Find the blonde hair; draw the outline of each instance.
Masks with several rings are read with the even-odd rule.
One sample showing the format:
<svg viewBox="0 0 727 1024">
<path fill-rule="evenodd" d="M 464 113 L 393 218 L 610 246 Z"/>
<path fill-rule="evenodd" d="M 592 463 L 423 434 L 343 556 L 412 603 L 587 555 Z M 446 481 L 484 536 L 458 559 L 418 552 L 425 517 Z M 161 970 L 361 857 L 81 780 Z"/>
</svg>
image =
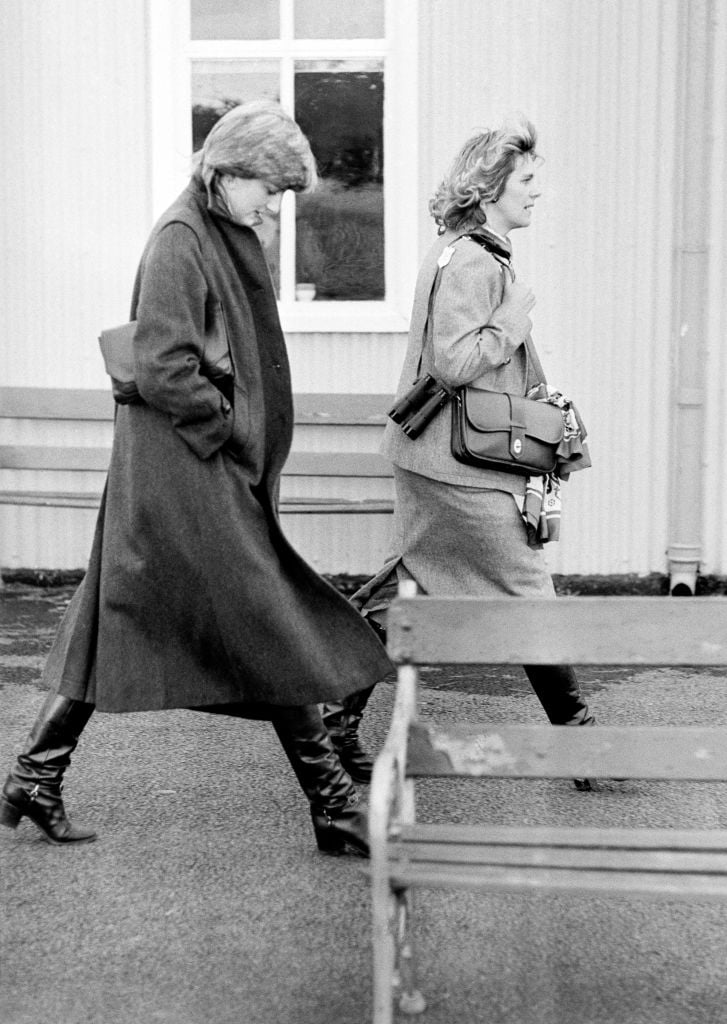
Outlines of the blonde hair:
<svg viewBox="0 0 727 1024">
<path fill-rule="evenodd" d="M 466 141 L 429 202 L 429 211 L 440 229 L 440 233 L 446 228 L 470 230 L 486 223 L 486 216 L 480 205 L 483 201 L 493 202 L 500 198 L 508 177 L 513 171 L 519 157 L 528 155 L 534 159 L 539 158 L 536 152 L 537 134 L 532 122 L 520 117 L 496 129 L 487 129 Z"/>
<path fill-rule="evenodd" d="M 192 157 L 195 174 L 201 178 L 210 193 L 220 198 L 218 181 L 223 174 L 248 179 L 261 179 L 278 190 L 310 191 L 316 186 L 318 179 L 315 160 L 308 141 L 295 121 L 275 101 L 259 100 L 245 103 L 234 107 L 218 120 L 210 131 L 201 149 Z"/>
</svg>

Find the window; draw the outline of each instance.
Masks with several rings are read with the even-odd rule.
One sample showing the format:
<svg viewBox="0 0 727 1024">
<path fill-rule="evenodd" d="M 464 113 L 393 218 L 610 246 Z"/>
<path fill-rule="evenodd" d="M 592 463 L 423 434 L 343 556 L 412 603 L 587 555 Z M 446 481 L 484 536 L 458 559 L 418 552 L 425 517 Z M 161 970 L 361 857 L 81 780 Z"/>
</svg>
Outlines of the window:
<svg viewBox="0 0 727 1024">
<path fill-rule="evenodd" d="M 192 111 L 190 148 L 198 149 L 217 118 L 237 103 L 260 96 L 276 99 L 294 116 L 310 140 L 319 167 L 320 185 L 311 195 L 286 194 L 279 221 L 266 223 L 261 230 L 278 296 L 283 323 L 286 330 L 405 330 L 417 257 L 412 241 L 415 225 L 416 136 L 414 88 L 416 0 L 191 0 L 189 12 L 189 75 Z"/>
</svg>

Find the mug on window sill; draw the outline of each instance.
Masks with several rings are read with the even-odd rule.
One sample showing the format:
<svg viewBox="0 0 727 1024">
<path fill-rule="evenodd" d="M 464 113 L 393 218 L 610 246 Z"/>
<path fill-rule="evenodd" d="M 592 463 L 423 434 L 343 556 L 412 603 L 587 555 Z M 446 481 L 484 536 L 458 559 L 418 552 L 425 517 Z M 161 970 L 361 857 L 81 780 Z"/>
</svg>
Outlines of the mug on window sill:
<svg viewBox="0 0 727 1024">
<path fill-rule="evenodd" d="M 309 302 L 314 300 L 316 295 L 316 286 L 312 283 L 297 283 L 295 290 L 295 295 L 296 301 L 303 302 Z"/>
</svg>

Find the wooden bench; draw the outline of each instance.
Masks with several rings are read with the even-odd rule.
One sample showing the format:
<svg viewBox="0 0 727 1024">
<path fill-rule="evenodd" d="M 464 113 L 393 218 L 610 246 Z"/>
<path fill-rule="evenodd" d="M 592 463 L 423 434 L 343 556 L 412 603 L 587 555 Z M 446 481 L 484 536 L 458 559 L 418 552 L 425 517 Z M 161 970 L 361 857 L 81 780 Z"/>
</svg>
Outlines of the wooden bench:
<svg viewBox="0 0 727 1024">
<path fill-rule="evenodd" d="M 577 728 L 516 724 L 467 724 L 421 720 L 418 715 L 418 667 L 448 664 L 727 665 L 727 598 L 574 597 L 552 600 L 417 597 L 408 583 L 388 612 L 388 649 L 399 671 L 391 730 L 375 763 L 370 799 L 370 820 L 375 1024 L 390 1024 L 396 995 L 402 1012 L 420 1013 L 426 1006 L 416 978 L 411 893 L 415 887 L 459 887 L 500 891 L 616 894 L 677 899 L 727 897 L 727 831 L 605 827 L 515 827 L 416 821 L 416 780 L 432 777 L 588 779 L 727 780 L 727 728 L 612 726 Z"/>
<path fill-rule="evenodd" d="M 317 478 L 331 483 L 365 479 L 390 482 L 392 474 L 390 463 L 376 451 L 346 450 L 338 438 L 350 428 L 383 427 L 392 399 L 388 394 L 299 394 L 294 396 L 296 440 L 301 429 L 324 427 L 331 440 L 316 443 L 315 450 L 305 450 L 295 445 L 284 470 L 282 484 L 281 511 L 289 514 L 352 513 L 360 514 L 389 513 L 393 507 L 393 497 L 350 497 L 327 493 L 336 487 L 325 487 L 325 493 L 298 493 L 316 491 L 316 486 L 302 486 Z M 0 389 L 0 421 L 39 421 L 112 424 L 114 404 L 109 390 L 95 390 L 8 387 Z M 54 472 L 76 472 L 99 475 L 107 471 L 110 455 L 110 440 L 102 445 L 11 442 L 0 437 L 0 470 L 44 471 L 52 477 Z M 92 476 L 90 486 L 73 490 L 43 485 L 32 488 L 0 485 L 0 504 L 90 508 L 98 507 L 102 485 Z"/>
</svg>

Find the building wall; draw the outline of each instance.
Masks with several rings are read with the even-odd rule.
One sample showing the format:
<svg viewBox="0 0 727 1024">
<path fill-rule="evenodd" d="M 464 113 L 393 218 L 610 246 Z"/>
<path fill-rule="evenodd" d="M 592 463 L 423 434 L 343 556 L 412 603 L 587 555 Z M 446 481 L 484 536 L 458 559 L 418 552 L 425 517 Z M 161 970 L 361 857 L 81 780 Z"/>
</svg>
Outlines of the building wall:
<svg viewBox="0 0 727 1024">
<path fill-rule="evenodd" d="M 685 13 L 697 0 L 513 0 L 505 5 L 496 0 L 421 0 L 418 24 L 420 146 L 412 181 L 419 194 L 420 221 L 410 257 L 417 262 L 435 234 L 425 204 L 438 178 L 467 136 L 515 111 L 525 111 L 539 130 L 543 189 L 531 230 L 513 235 L 518 272 L 535 290 L 534 335 L 550 379 L 576 400 L 589 428 L 594 469 L 574 477 L 566 487 L 563 540 L 548 553 L 552 571 L 568 573 L 665 572 L 669 535 L 669 450 L 679 312 L 674 303 L 680 186 L 679 59 Z M 1 288 L 6 330 L 0 354 L 0 376 L 4 384 L 76 387 L 105 387 L 96 341 L 99 328 L 125 319 L 135 264 L 158 203 L 151 164 L 148 44 L 150 37 L 146 0 L 68 0 L 63 5 L 34 0 L 6 0 L 2 10 L 4 148 L 0 154 L 7 235 Z M 704 139 L 711 174 L 707 329 L 701 344 L 708 367 L 706 423 L 701 458 L 705 473 L 703 572 L 727 573 L 727 485 L 722 468 L 727 429 L 723 421 L 727 211 L 723 194 L 727 81 L 721 56 L 727 41 L 727 13 L 713 3 L 713 106 L 705 110 Z M 402 334 L 298 334 L 288 336 L 295 390 L 392 392 L 397 381 L 405 339 Z M 4 508 L 0 524 L 14 539 L 11 565 L 74 567 L 84 564 L 94 517 L 85 512 Z M 352 517 L 333 522 L 300 516 L 286 525 L 293 540 L 321 571 L 374 571 L 389 548 L 386 517 Z M 55 444 L 77 436 L 77 425 L 56 426 Z M 378 439 L 370 433 L 344 442 L 374 448 Z M 35 426 L 22 422 L 11 427 L 30 443 Z"/>
<path fill-rule="evenodd" d="M 0 351 L 0 378 L 5 385 L 98 387 L 106 386 L 96 338 L 101 327 L 126 320 L 137 258 L 148 228 L 151 201 L 148 149 L 145 0 L 71 0 L 61 3 L 38 0 L 7 0 L 0 8 L 2 146 L 0 150 L 0 183 L 4 230 L 0 300 L 3 311 L 3 339 Z"/>
</svg>

